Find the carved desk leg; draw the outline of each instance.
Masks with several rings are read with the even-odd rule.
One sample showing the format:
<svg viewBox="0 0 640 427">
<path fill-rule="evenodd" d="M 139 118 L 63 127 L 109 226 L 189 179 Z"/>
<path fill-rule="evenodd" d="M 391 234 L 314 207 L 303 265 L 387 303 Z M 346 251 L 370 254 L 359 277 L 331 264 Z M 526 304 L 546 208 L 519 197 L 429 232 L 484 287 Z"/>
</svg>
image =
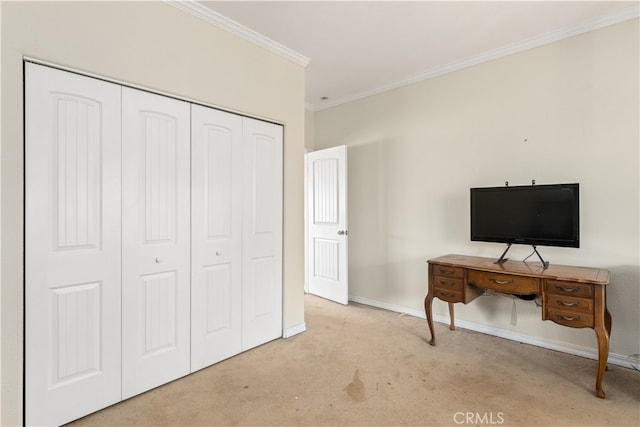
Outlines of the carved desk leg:
<svg viewBox="0 0 640 427">
<path fill-rule="evenodd" d="M 607 396 L 602 388 L 602 382 L 605 370 L 606 370 L 609 351 L 609 346 L 611 327 L 611 316 L 606 307 L 605 292 L 604 286 L 594 286 L 595 296 L 595 323 L 594 328 L 598 343 L 598 367 L 596 381 L 596 396 L 603 399 Z"/>
<path fill-rule="evenodd" d="M 431 305 L 432 307 L 433 294 L 431 286 L 430 286 L 424 302 L 425 312 L 427 321 L 431 336 L 431 340 L 429 342 L 430 345 L 435 346 L 435 337 L 433 321 L 432 316 Z"/>
</svg>

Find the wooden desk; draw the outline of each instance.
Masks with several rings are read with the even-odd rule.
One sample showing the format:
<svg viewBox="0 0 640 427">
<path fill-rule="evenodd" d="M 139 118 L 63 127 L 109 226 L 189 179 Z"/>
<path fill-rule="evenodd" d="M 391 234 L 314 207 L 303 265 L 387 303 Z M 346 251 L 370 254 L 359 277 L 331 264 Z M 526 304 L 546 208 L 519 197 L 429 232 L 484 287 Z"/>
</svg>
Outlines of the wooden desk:
<svg viewBox="0 0 640 427">
<path fill-rule="evenodd" d="M 609 350 L 609 338 L 611 331 L 611 316 L 606 307 L 606 288 L 609 282 L 610 272 L 603 269 L 555 265 L 551 265 L 545 270 L 540 263 L 526 263 L 518 261 L 507 261 L 497 265 L 494 259 L 459 255 L 446 255 L 428 261 L 428 292 L 424 301 L 426 317 L 431 335 L 430 345 L 435 345 L 435 339 L 431 308 L 433 297 L 448 302 L 450 317 L 450 331 L 455 329 L 453 303 L 461 303 L 466 304 L 481 295 L 485 289 L 512 295 L 534 295 L 542 297 L 542 320 L 550 320 L 561 325 L 576 328 L 592 328 L 595 332 L 598 344 L 598 367 L 596 379 L 596 397 L 605 398 L 605 393 L 602 388 L 602 381 L 607 362 Z"/>
</svg>

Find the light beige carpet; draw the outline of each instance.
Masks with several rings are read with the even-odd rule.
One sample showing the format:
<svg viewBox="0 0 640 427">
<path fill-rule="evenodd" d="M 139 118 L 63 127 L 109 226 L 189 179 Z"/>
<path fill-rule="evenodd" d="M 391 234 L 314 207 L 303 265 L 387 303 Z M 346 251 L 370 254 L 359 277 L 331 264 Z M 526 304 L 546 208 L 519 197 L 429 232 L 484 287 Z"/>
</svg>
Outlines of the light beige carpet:
<svg viewBox="0 0 640 427">
<path fill-rule="evenodd" d="M 492 425 L 515 426 L 640 426 L 640 372 L 612 365 L 605 374 L 603 386 L 608 398 L 602 401 L 593 395 L 596 369 L 595 361 L 460 329 L 450 332 L 446 325 L 436 323 L 437 347 L 428 346 L 426 320 L 356 304 L 344 306 L 306 295 L 306 332 L 287 339 L 279 339 L 72 423 L 76 426 L 329 426 L 397 426 Z"/>
</svg>

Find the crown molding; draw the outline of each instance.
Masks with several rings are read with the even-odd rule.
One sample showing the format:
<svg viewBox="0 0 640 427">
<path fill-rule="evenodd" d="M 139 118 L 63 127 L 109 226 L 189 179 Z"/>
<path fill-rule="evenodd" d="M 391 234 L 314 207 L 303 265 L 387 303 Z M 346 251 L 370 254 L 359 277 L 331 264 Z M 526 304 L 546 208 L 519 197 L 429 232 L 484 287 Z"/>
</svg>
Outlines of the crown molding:
<svg viewBox="0 0 640 427">
<path fill-rule="evenodd" d="M 430 70 L 396 82 L 359 93 L 320 105 L 315 104 L 308 110 L 319 111 L 382 93 L 466 68 L 538 47 L 556 42 L 582 34 L 640 17 L 640 3 L 621 10 L 620 12 L 603 17 L 594 21 L 555 31 L 534 37 L 483 53 L 467 59 Z"/>
<path fill-rule="evenodd" d="M 270 51 L 296 64 L 306 68 L 310 64 L 310 59 L 246 27 L 198 3 L 194 0 L 163 0 L 168 4 L 199 18 L 222 29 Z"/>
</svg>

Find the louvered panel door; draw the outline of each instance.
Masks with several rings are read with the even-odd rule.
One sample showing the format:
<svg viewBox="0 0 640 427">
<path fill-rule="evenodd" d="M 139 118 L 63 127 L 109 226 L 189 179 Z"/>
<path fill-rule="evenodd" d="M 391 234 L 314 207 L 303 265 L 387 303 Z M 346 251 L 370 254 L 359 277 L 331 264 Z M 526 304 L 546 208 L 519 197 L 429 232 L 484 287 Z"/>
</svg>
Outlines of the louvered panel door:
<svg viewBox="0 0 640 427">
<path fill-rule="evenodd" d="M 282 336 L 282 242 L 283 130 L 282 126 L 247 118 L 243 118 L 243 299 L 242 313 L 243 319 L 242 349 L 245 350 Z"/>
<path fill-rule="evenodd" d="M 239 353 L 241 349 L 242 243 L 242 173 L 242 120 L 240 116 L 192 104 L 192 236 L 191 283 L 192 294 L 191 351 L 191 370 L 195 371 Z"/>
<path fill-rule="evenodd" d="M 25 421 L 27 425 L 59 425 L 120 401 L 121 334 L 120 247 L 120 86 L 41 66 L 27 63 L 25 69 L 25 356 Z"/>
<path fill-rule="evenodd" d="M 188 103 L 128 88 L 122 88 L 123 108 L 123 209 L 122 213 L 123 229 L 123 317 L 123 398 L 127 398 L 190 373 L 190 111 Z"/>
</svg>

